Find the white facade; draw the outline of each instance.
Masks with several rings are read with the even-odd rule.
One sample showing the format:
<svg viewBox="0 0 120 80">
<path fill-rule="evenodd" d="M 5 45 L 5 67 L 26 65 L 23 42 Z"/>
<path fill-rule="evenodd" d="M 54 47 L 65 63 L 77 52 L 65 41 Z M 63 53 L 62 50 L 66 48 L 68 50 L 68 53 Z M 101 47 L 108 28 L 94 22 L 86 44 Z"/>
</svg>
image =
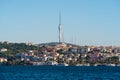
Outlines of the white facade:
<svg viewBox="0 0 120 80">
<path fill-rule="evenodd" d="M 0 62 L 7 62 L 7 59 L 4 58 L 0 58 Z"/>
<path fill-rule="evenodd" d="M 8 50 L 6 48 L 2 48 L 1 51 L 2 52 L 6 52 Z"/>
</svg>

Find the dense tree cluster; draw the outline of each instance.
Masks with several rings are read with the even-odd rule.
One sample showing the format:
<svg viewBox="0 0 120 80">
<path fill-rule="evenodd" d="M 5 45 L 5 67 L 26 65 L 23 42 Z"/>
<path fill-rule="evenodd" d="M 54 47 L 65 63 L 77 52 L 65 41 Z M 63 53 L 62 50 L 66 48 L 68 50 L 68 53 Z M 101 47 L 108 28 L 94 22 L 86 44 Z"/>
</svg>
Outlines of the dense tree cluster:
<svg viewBox="0 0 120 80">
<path fill-rule="evenodd" d="M 32 45 L 28 45 L 25 43 L 5 43 L 7 42 L 1 43 L 0 41 L 0 51 L 2 48 L 6 48 L 8 50 L 5 52 L 0 52 L 0 57 L 5 57 L 12 56 L 13 54 L 13 56 L 17 53 L 26 52 L 24 51 L 31 50 L 37 50 L 38 49 L 37 46 Z"/>
</svg>

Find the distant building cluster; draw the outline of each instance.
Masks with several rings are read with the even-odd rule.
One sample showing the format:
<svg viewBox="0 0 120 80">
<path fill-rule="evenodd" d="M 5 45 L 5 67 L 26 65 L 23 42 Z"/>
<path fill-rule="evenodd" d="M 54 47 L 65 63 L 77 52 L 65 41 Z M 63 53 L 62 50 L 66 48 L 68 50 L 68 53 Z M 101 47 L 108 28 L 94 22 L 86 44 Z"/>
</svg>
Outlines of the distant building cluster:
<svg viewBox="0 0 120 80">
<path fill-rule="evenodd" d="M 50 45 L 40 45 L 35 49 L 28 49 L 19 53 L 14 53 L 14 55 L 11 53 L 9 53 L 11 55 L 4 57 L 3 55 L 2 57 L 0 56 L 0 62 L 1 64 L 16 65 L 39 65 L 37 66 L 44 65 L 48 65 L 65 66 L 69 66 L 67 65 L 74 66 L 96 66 L 100 65 L 115 66 L 119 66 L 120 64 L 120 47 L 114 47 L 110 46 L 106 47 L 102 46 L 97 47 L 95 46 L 78 46 L 70 44 L 60 43 L 56 43 L 58 44 Z M 1 49 L 0 55 L 8 53 L 9 52 L 9 49 L 5 48 L 1 48 L 0 51 Z M 26 46 L 30 46 L 32 45 L 28 45 Z"/>
</svg>

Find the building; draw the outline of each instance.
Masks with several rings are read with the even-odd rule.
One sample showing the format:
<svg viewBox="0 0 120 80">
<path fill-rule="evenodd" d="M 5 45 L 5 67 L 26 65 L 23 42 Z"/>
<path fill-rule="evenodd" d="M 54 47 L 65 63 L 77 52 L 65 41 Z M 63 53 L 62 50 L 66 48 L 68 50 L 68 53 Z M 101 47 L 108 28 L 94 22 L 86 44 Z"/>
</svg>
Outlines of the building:
<svg viewBox="0 0 120 80">
<path fill-rule="evenodd" d="M 0 62 L 2 63 L 3 62 L 7 62 L 7 59 L 5 58 L 0 58 Z"/>
<path fill-rule="evenodd" d="M 6 48 L 2 48 L 1 51 L 2 52 L 6 52 L 8 50 Z"/>
</svg>

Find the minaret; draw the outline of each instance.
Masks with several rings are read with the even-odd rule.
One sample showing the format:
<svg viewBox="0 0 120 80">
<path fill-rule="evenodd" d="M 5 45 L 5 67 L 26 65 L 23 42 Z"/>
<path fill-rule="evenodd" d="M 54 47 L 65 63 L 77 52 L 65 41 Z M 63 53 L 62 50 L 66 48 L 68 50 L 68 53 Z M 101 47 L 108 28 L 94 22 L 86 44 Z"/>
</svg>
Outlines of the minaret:
<svg viewBox="0 0 120 80">
<path fill-rule="evenodd" d="M 61 19 L 61 13 L 59 13 L 59 24 L 58 28 L 59 32 L 59 43 L 62 43 L 62 32 Z"/>
</svg>

